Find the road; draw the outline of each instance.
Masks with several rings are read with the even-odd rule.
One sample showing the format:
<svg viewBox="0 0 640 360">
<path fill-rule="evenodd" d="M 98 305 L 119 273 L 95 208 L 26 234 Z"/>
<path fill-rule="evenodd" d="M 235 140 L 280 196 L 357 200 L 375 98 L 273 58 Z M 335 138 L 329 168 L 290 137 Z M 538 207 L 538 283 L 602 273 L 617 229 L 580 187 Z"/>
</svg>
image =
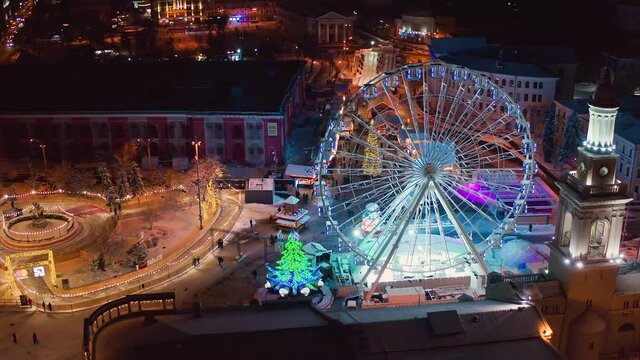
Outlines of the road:
<svg viewBox="0 0 640 360">
<path fill-rule="evenodd" d="M 263 241 L 250 241 L 242 243 L 242 251 L 245 256 L 240 263 L 235 261 L 237 247 L 234 239 L 230 239 L 222 251 L 216 250 L 214 254 L 202 258 L 199 266 L 178 277 L 152 288 L 147 288 L 144 292 L 176 291 L 178 309 L 189 311 L 194 300 L 201 300 L 206 304 L 212 304 L 211 300 L 218 304 L 230 304 L 252 298 L 253 291 L 260 285 L 250 274 L 251 270 L 256 269 L 261 279 L 264 273 L 263 256 Z M 0 352 L 9 359 L 45 359 L 49 360 L 78 359 L 80 355 L 83 319 L 91 313 L 91 309 L 72 312 L 44 312 L 32 310 L 3 310 L 0 319 Z M 234 224 L 232 230 L 237 230 L 245 220 L 242 214 L 233 215 Z M 253 228 L 261 232 L 271 228 L 268 222 L 259 221 Z M 31 337 L 35 330 L 41 343 L 33 346 Z M 12 331 L 18 336 L 18 344 L 12 343 Z M 222 256 L 224 269 L 218 265 L 217 256 Z M 224 219 L 218 219 L 213 228 L 217 228 Z M 254 214 L 248 214 L 247 216 L 254 218 Z M 66 331 L 58 331 L 62 328 Z"/>
</svg>

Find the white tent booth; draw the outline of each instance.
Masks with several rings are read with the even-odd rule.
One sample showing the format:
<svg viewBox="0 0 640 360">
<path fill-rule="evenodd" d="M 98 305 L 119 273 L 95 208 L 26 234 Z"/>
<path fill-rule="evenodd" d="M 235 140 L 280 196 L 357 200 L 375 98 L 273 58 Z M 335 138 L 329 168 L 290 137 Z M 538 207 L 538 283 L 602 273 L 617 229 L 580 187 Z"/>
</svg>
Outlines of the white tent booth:
<svg viewBox="0 0 640 360">
<path fill-rule="evenodd" d="M 285 177 L 290 178 L 297 180 L 298 184 L 304 186 L 313 186 L 313 185 L 317 178 L 317 175 L 315 171 L 313 166 L 300 165 L 292 164 L 288 164 L 285 173 Z"/>
<path fill-rule="evenodd" d="M 323 262 L 330 263 L 330 259 L 331 257 L 332 251 L 325 248 L 320 244 L 315 242 L 311 242 L 303 245 L 302 249 L 307 255 L 311 261 L 312 266 L 314 267 Z"/>
</svg>

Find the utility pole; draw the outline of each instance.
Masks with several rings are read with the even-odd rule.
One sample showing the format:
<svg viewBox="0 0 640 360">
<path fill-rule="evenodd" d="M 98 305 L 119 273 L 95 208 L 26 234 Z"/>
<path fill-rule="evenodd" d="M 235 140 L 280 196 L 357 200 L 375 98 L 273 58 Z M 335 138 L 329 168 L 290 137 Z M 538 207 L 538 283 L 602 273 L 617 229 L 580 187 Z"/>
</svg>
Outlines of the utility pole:
<svg viewBox="0 0 640 360">
<path fill-rule="evenodd" d="M 194 145 L 195 149 L 196 170 L 197 178 L 196 183 L 197 181 L 197 192 L 199 211 L 199 228 L 203 230 L 203 218 L 202 209 L 201 188 L 200 184 L 201 182 L 199 170 L 199 146 L 201 145 L 201 141 L 194 140 L 191 145 Z"/>
<path fill-rule="evenodd" d="M 46 145 L 41 141 L 37 139 L 33 138 L 32 138 L 28 141 L 33 142 L 37 142 L 42 152 L 43 162 L 44 170 L 45 174 L 47 172 L 47 168 L 46 151 L 45 152 Z"/>
</svg>

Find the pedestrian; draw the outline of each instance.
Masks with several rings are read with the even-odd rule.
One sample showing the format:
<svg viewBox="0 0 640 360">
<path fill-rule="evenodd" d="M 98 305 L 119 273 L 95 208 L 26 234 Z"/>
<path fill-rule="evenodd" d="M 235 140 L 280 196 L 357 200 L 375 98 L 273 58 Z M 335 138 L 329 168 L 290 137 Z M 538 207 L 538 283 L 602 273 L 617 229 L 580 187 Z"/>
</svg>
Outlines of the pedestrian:
<svg viewBox="0 0 640 360">
<path fill-rule="evenodd" d="M 34 331 L 32 336 L 33 342 L 34 346 L 35 345 L 39 343 L 37 335 Z"/>
<path fill-rule="evenodd" d="M 224 246 L 224 242 L 222 238 L 220 238 L 217 243 L 218 244 L 218 248 L 221 250 L 222 250 Z"/>
<path fill-rule="evenodd" d="M 219 256 L 217 257 L 218 263 L 220 268 L 224 269 L 223 265 L 223 261 L 224 261 L 223 257 Z"/>
<path fill-rule="evenodd" d="M 249 223 L 250 221 L 250 226 L 252 229 L 253 225 L 253 219 L 250 219 Z"/>
<path fill-rule="evenodd" d="M 32 306 L 32 299 L 30 298 L 28 298 L 28 304 L 31 309 Z"/>
<path fill-rule="evenodd" d="M 12 334 L 13 342 L 17 344 L 17 337 L 14 331 Z"/>
<path fill-rule="evenodd" d="M 529 224 L 529 232 L 532 232 L 532 229 L 533 225 L 531 224 Z"/>
<path fill-rule="evenodd" d="M 185 287 L 184 290 L 184 292 L 187 292 L 188 291 L 188 287 Z"/>
<path fill-rule="evenodd" d="M 51 311 L 52 311 L 52 306 L 50 302 L 49 302 L 47 306 L 48 306 L 48 310 Z"/>
<path fill-rule="evenodd" d="M 198 257 L 200 256 L 196 257 L 196 265 L 199 265 L 200 263 L 200 257 Z"/>
<path fill-rule="evenodd" d="M 280 213 L 281 211 L 281 207 L 278 207 L 277 212 Z"/>
<path fill-rule="evenodd" d="M 44 301 L 42 301 L 42 305 L 43 311 L 46 311 L 46 305 Z"/>
</svg>

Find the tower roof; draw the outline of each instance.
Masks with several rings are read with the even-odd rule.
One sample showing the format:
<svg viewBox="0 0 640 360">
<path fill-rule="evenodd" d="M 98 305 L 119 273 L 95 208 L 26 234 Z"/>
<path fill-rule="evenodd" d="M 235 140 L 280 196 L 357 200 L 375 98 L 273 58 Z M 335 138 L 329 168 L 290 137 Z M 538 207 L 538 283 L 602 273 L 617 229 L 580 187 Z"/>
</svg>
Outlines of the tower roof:
<svg viewBox="0 0 640 360">
<path fill-rule="evenodd" d="M 590 102 L 590 105 L 602 108 L 615 108 L 619 107 L 615 90 L 612 83 L 613 81 L 613 75 L 611 69 L 607 67 L 603 67 L 601 70 L 601 75 L 600 80 L 597 85 Z"/>
</svg>

